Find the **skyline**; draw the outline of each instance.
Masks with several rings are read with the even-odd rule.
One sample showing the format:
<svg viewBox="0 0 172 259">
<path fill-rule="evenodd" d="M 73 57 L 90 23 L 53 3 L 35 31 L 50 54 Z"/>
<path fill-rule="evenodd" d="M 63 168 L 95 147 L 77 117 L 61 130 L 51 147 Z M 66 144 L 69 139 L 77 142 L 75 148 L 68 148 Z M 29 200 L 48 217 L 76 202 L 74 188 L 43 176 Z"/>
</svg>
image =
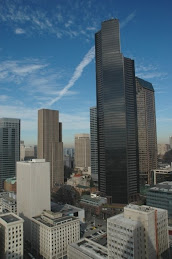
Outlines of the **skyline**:
<svg viewBox="0 0 172 259">
<path fill-rule="evenodd" d="M 74 134 L 81 133 L 89 133 L 89 112 L 91 107 L 96 105 L 95 57 L 94 48 L 94 34 L 102 27 L 100 23 L 113 17 L 120 19 L 121 41 L 121 50 L 124 55 L 135 60 L 136 75 L 152 83 L 155 90 L 155 95 L 158 143 L 169 143 L 169 137 L 172 133 L 172 118 L 169 114 L 172 90 L 170 89 L 172 76 L 171 69 L 170 48 L 172 37 L 169 32 L 171 21 L 170 12 L 171 2 L 166 0 L 166 5 L 159 1 L 155 5 L 153 1 L 144 1 L 144 3 L 122 1 L 121 4 L 111 0 L 89 1 L 61 1 L 48 3 L 48 1 L 30 1 L 29 5 L 24 5 L 19 1 L 3 0 L 0 4 L 1 37 L 0 46 L 0 117 L 17 118 L 21 119 L 21 138 L 28 144 L 37 144 L 37 110 L 42 108 L 59 110 L 60 120 L 63 125 L 63 138 L 64 146 L 71 146 L 74 142 Z"/>
</svg>

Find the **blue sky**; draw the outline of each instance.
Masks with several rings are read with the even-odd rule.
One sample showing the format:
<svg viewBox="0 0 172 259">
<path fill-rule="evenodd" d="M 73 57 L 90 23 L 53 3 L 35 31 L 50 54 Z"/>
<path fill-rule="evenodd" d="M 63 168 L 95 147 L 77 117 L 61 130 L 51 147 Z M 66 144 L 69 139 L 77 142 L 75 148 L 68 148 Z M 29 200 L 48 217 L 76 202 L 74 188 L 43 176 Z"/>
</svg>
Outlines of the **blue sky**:
<svg viewBox="0 0 172 259">
<path fill-rule="evenodd" d="M 135 59 L 136 75 L 152 83 L 155 89 L 157 124 L 158 143 L 168 143 L 168 138 L 172 133 L 172 39 L 172 18 L 171 14 L 172 4 L 170 0 L 163 1 L 157 0 L 134 1 L 123 0 L 119 1 L 113 0 L 33 0 L 26 1 L 15 0 L 0 0 L 0 117 L 12 117 L 21 118 L 21 138 L 28 144 L 37 144 L 37 110 L 41 108 L 57 109 L 60 113 L 60 119 L 63 124 L 63 141 L 65 146 L 72 145 L 75 133 L 89 133 L 89 108 L 96 104 L 95 62 L 94 55 L 94 35 L 101 27 L 101 22 L 111 18 L 116 18 L 120 19 L 121 35 L 121 49 L 124 56 Z"/>
</svg>

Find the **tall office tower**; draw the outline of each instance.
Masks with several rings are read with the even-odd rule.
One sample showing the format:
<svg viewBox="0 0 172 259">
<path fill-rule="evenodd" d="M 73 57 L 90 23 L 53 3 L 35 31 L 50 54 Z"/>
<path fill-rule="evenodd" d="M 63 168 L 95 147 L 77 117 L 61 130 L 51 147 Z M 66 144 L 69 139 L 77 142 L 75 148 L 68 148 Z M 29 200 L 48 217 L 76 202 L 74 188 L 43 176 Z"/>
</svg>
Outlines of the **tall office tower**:
<svg viewBox="0 0 172 259">
<path fill-rule="evenodd" d="M 172 135 L 171 137 L 170 135 L 169 140 L 170 149 L 172 149 Z"/>
<path fill-rule="evenodd" d="M 17 162 L 17 211 L 18 215 L 24 219 L 24 228 L 25 240 L 31 240 L 31 218 L 42 213 L 43 210 L 50 210 L 50 163 L 45 161 L 45 159 L 32 159 L 31 161 Z"/>
<path fill-rule="evenodd" d="M 112 19 L 102 23 L 102 27 L 100 31 L 96 33 L 95 37 L 96 51 L 96 77 L 97 99 L 98 132 L 98 161 L 99 183 L 99 190 L 107 195 L 112 197 L 112 202 L 125 204 L 134 199 L 139 191 L 138 157 L 137 119 L 136 98 L 135 76 L 134 61 L 124 57 L 120 50 L 119 21 L 116 19 Z"/>
<path fill-rule="evenodd" d="M 98 151 L 97 134 L 97 107 L 91 107 L 90 110 L 90 130 L 91 148 L 91 175 L 94 182 L 97 183 L 98 181 Z"/>
<path fill-rule="evenodd" d="M 77 168 L 81 168 L 81 169 L 90 167 L 91 162 L 90 159 L 90 135 L 88 134 L 84 134 L 84 133 L 82 134 L 76 134 L 75 137 L 75 167 Z"/>
<path fill-rule="evenodd" d="M 124 208 L 124 213 L 108 218 L 107 223 L 108 256 L 109 259 L 124 258 L 134 258 L 132 259 L 141 258 L 149 258 L 153 259 L 160 258 L 169 258 L 168 255 L 169 242 L 168 237 L 168 214 L 167 210 L 154 208 L 155 207 L 132 205 L 134 204 L 130 204 Z"/>
<path fill-rule="evenodd" d="M 41 158 L 46 160 L 46 162 L 50 162 L 50 176 L 51 184 L 50 182 L 51 190 L 55 185 L 56 184 L 63 184 L 64 182 L 64 175 L 63 154 L 62 129 L 62 123 L 59 122 L 59 111 L 56 110 L 42 109 L 38 111 L 38 144 L 37 157 L 41 159 Z"/>
<path fill-rule="evenodd" d="M 4 181 L 8 178 L 14 177 L 16 174 L 16 161 L 20 161 L 20 121 L 19 119 L 9 118 L 0 118 L 0 189 L 1 191 L 4 187 Z"/>
<path fill-rule="evenodd" d="M 4 214 L 0 214 L 0 258 L 5 259 L 11 259 L 9 258 L 18 259 L 23 259 L 23 246 L 24 248 L 23 241 L 23 219 L 12 213 L 6 213 Z"/>
<path fill-rule="evenodd" d="M 157 167 L 157 141 L 156 126 L 155 105 L 154 90 L 152 84 L 144 80 L 137 77 L 136 78 L 136 88 L 137 110 L 138 132 L 138 136 L 139 158 L 139 167 L 140 179 L 141 183 L 145 178 L 144 182 L 149 182 L 149 178 L 150 170 L 152 169 L 156 169 Z"/>
</svg>

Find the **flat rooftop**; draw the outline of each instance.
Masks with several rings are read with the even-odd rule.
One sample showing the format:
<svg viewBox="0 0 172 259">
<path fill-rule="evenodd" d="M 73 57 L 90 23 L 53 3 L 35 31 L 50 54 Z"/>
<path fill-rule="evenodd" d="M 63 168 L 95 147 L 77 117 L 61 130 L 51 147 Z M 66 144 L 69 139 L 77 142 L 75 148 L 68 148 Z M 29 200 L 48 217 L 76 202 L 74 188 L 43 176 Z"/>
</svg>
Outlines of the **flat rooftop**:
<svg viewBox="0 0 172 259">
<path fill-rule="evenodd" d="M 83 254 L 87 255 L 91 258 L 98 259 L 108 258 L 108 255 L 107 248 L 98 244 L 97 243 L 86 238 L 80 240 L 76 243 L 71 244 L 71 246 L 77 249 L 83 253 Z"/>
<path fill-rule="evenodd" d="M 109 222 L 113 222 L 117 225 L 122 226 L 120 225 L 127 226 L 127 228 L 132 228 L 130 229 L 141 226 L 141 223 L 139 226 L 139 222 L 136 220 L 131 219 L 124 217 L 124 213 L 120 213 L 122 214 L 119 214 L 109 218 L 108 219 L 107 221 Z"/>
<path fill-rule="evenodd" d="M 150 188 L 150 191 L 154 191 L 167 192 L 172 193 L 172 181 L 167 181 L 165 182 L 159 183 L 154 187 Z"/>
<path fill-rule="evenodd" d="M 60 212 L 64 215 L 66 215 L 70 213 L 75 213 L 79 211 L 82 211 L 83 209 L 67 204 L 60 204 L 52 202 L 51 203 L 51 208 L 52 212 Z"/>
<path fill-rule="evenodd" d="M 147 206 L 142 205 L 142 206 L 137 205 L 133 204 L 130 204 L 125 207 L 124 208 L 124 212 L 126 208 L 127 209 L 130 209 L 143 212 L 150 212 L 156 210 L 154 208 Z"/>
<path fill-rule="evenodd" d="M 76 217 L 68 216 L 63 216 L 59 218 L 55 219 L 52 219 L 44 215 L 41 215 L 33 217 L 33 219 L 47 226 L 48 227 L 54 227 L 58 225 L 64 224 L 68 222 L 73 221 L 77 219 Z"/>
<path fill-rule="evenodd" d="M 6 214 L 8 215 L 3 215 L 1 216 L 0 214 L 0 218 L 6 222 L 6 223 L 10 223 L 19 221 L 20 219 L 16 217 L 12 214 Z"/>
</svg>

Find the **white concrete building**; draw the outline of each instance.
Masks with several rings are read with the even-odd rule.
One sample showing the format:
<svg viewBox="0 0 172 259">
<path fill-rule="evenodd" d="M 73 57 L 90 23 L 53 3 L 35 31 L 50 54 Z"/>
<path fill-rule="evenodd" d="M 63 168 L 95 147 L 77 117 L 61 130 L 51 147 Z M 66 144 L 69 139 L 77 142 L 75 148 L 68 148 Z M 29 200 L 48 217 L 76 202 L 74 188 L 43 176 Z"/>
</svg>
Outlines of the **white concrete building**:
<svg viewBox="0 0 172 259">
<path fill-rule="evenodd" d="M 23 219 L 12 213 L 6 213 L 0 215 L 0 258 L 5 259 L 22 259 L 23 257 Z"/>
<path fill-rule="evenodd" d="M 108 253 L 108 259 L 127 258 L 125 259 L 132 258 L 152 259 L 159 258 L 169 248 L 168 235 L 168 216 L 166 210 L 145 206 L 139 206 L 130 204 L 124 208 L 124 213 L 112 217 L 107 220 L 107 231 Z"/>
<path fill-rule="evenodd" d="M 62 258 L 67 255 L 67 248 L 68 244 L 74 243 L 80 239 L 80 222 L 78 218 L 70 216 L 62 217 L 62 213 L 54 213 L 50 211 L 45 211 L 40 215 L 32 218 L 32 247 L 37 253 L 41 255 L 46 259 L 53 259 Z"/>
<path fill-rule="evenodd" d="M 75 243 L 69 245 L 68 247 L 67 258 L 70 259 L 93 259 L 91 258 L 98 259 L 108 259 L 108 253 L 107 248 L 89 239 L 85 238 L 84 238 Z"/>
<path fill-rule="evenodd" d="M 16 200 L 16 196 L 14 192 L 0 192 L 0 205 L 2 208 L 3 209 L 8 210 L 10 212 L 17 214 L 17 207 Z"/>
<path fill-rule="evenodd" d="M 32 159 L 32 161 L 17 162 L 17 211 L 18 215 L 24 219 L 24 229 L 25 239 L 30 240 L 31 236 L 31 218 L 42 213 L 43 210 L 50 210 L 50 163 L 45 161 L 45 159 Z"/>
</svg>

